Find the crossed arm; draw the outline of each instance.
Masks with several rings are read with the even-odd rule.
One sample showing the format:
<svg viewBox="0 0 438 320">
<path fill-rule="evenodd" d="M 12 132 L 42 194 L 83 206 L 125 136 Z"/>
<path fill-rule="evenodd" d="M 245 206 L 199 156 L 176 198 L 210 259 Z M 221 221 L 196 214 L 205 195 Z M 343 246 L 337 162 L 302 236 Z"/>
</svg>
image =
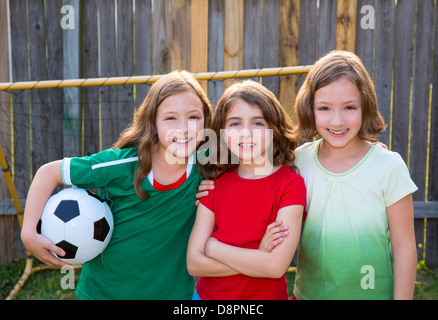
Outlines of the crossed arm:
<svg viewBox="0 0 438 320">
<path fill-rule="evenodd" d="M 284 275 L 293 257 L 299 241 L 303 211 L 303 207 L 298 205 L 284 207 L 278 211 L 276 222 L 268 226 L 267 231 L 258 249 L 247 249 L 224 244 L 211 236 L 215 225 L 214 213 L 200 203 L 198 207 L 196 219 L 189 241 L 187 253 L 187 265 L 189 273 L 194 276 L 219 277 L 241 274 L 253 277 L 278 278 Z"/>
</svg>

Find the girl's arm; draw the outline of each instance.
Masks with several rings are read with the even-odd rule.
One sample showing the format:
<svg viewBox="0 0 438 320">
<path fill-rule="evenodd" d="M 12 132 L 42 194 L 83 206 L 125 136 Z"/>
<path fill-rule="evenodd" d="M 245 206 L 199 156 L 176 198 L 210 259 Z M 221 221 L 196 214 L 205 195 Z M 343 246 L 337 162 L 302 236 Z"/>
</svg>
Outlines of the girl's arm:
<svg viewBox="0 0 438 320">
<path fill-rule="evenodd" d="M 280 278 L 284 275 L 288 268 L 296 250 L 299 240 L 304 206 L 296 205 L 281 208 L 277 215 L 277 220 L 281 220 L 284 224 L 288 226 L 289 230 L 287 237 L 282 239 L 282 245 L 276 246 L 272 251 L 268 252 L 260 250 L 248 249 L 233 246 L 222 243 L 212 237 L 208 240 L 205 251 L 206 255 L 223 263 L 243 274 L 253 277 Z"/>
<path fill-rule="evenodd" d="M 61 267 L 67 264 L 55 258 L 51 251 L 61 256 L 65 255 L 64 251 L 48 239 L 36 232 L 36 227 L 40 218 L 45 205 L 47 201 L 57 186 L 63 184 L 62 177 L 62 160 L 46 163 L 38 170 L 29 189 L 25 207 L 21 237 L 24 245 L 35 257 L 50 266 Z"/>
<path fill-rule="evenodd" d="M 238 272 L 220 262 L 206 256 L 205 253 L 205 246 L 207 241 L 213 232 L 215 224 L 215 220 L 214 213 L 202 204 L 200 204 L 197 210 L 196 219 L 189 239 L 187 253 L 187 267 L 189 274 L 193 276 L 216 277 L 220 277 L 240 274 Z"/>
<path fill-rule="evenodd" d="M 391 238 L 391 243 L 393 255 L 394 290 L 394 299 L 412 299 L 415 285 L 417 261 L 417 257 L 414 227 L 414 215 L 412 197 L 410 194 L 387 208 L 388 214 L 388 221 Z"/>
</svg>

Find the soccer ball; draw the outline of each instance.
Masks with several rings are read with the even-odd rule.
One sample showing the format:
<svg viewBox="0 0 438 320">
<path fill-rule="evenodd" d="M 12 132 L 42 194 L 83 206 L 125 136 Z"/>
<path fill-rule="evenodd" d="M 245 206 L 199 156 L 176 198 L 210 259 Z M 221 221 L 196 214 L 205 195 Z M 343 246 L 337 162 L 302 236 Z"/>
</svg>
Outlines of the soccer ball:
<svg viewBox="0 0 438 320">
<path fill-rule="evenodd" d="M 112 235 L 114 225 L 112 213 L 107 203 L 94 194 L 84 189 L 74 187 L 65 189 L 50 197 L 45 206 L 40 220 L 37 227 L 38 232 L 49 239 L 64 250 L 66 254 L 62 257 L 55 255 L 59 259 L 69 264 L 74 265 L 82 264 L 94 258 L 105 250 Z"/>
</svg>

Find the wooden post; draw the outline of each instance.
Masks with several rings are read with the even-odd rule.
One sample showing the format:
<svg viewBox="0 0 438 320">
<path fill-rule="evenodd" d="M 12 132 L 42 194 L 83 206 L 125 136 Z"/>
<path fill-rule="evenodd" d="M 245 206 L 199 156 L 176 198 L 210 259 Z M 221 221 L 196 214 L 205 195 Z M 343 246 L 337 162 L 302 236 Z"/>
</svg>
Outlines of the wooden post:
<svg viewBox="0 0 438 320">
<path fill-rule="evenodd" d="M 206 72 L 208 69 L 208 12 L 208 1 L 204 0 L 191 0 L 191 37 L 190 41 L 191 45 L 190 51 L 191 55 L 191 63 L 190 72 Z M 207 91 L 207 81 L 200 81 L 201 85 L 206 93 Z"/>
<path fill-rule="evenodd" d="M 336 40 L 336 48 L 342 50 L 346 50 L 352 52 L 355 50 L 356 30 L 357 0 L 337 0 L 337 17 Z"/>
</svg>

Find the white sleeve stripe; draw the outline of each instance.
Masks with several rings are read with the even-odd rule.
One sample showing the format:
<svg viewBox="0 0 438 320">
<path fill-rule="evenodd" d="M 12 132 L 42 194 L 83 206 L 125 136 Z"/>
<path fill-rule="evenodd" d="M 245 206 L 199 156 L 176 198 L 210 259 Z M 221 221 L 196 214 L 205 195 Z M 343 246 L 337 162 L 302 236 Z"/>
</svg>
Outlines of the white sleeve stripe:
<svg viewBox="0 0 438 320">
<path fill-rule="evenodd" d="M 138 157 L 133 157 L 129 158 L 117 160 L 101 163 L 93 165 L 92 166 L 91 168 L 92 170 L 104 167 L 107 167 L 125 163 L 133 162 L 138 160 Z"/>
<path fill-rule="evenodd" d="M 71 181 L 70 170 L 70 168 L 71 158 L 64 158 L 62 162 L 62 179 L 65 185 L 69 185 L 69 186 L 73 185 Z"/>
</svg>

